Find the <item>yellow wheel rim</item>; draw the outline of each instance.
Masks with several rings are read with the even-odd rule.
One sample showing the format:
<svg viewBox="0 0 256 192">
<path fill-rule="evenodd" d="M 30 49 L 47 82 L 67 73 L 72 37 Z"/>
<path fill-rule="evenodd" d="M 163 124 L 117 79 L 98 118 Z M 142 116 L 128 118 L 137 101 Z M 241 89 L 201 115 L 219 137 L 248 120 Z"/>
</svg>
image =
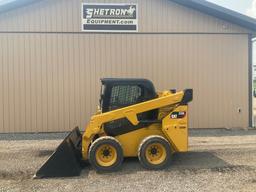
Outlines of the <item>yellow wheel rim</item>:
<svg viewBox="0 0 256 192">
<path fill-rule="evenodd" d="M 162 163 L 166 160 L 167 155 L 165 147 L 162 144 L 158 143 L 153 143 L 149 145 L 148 145 L 146 149 L 146 158 L 148 162 L 154 165 L 158 165 Z"/>
<path fill-rule="evenodd" d="M 117 152 L 115 148 L 112 145 L 106 144 L 99 146 L 97 150 L 96 151 L 96 160 L 99 165 L 104 167 L 108 167 L 113 165 L 117 160 Z"/>
</svg>

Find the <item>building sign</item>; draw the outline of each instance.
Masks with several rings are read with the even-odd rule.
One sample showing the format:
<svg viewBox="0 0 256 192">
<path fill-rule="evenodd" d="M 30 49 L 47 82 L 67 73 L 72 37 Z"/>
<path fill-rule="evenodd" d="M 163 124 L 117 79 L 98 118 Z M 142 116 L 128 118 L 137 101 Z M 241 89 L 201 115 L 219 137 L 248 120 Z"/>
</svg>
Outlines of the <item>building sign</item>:
<svg viewBox="0 0 256 192">
<path fill-rule="evenodd" d="M 89 3 L 83 3 L 82 6 L 82 31 L 91 32 L 137 32 L 138 30 L 138 5 L 136 4 L 111 4 L 107 3 L 103 4 Z"/>
</svg>

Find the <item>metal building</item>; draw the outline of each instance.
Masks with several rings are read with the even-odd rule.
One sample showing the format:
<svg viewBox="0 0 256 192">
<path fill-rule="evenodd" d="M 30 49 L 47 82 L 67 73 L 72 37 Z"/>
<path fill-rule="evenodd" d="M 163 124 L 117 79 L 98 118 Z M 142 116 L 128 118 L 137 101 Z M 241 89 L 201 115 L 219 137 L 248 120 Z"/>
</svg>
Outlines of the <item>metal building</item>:
<svg viewBox="0 0 256 192">
<path fill-rule="evenodd" d="M 98 104 L 100 85 L 99 79 L 103 77 L 134 77 L 147 78 L 153 81 L 158 90 L 175 88 L 179 89 L 193 88 L 195 96 L 190 109 L 190 128 L 200 128 L 247 127 L 252 126 L 252 44 L 251 40 L 256 34 L 256 20 L 201 0 L 54 0 L 16 0 L 0 6 L 0 132 L 45 132 L 68 131 L 77 125 L 83 127 L 92 113 L 96 110 Z"/>
</svg>

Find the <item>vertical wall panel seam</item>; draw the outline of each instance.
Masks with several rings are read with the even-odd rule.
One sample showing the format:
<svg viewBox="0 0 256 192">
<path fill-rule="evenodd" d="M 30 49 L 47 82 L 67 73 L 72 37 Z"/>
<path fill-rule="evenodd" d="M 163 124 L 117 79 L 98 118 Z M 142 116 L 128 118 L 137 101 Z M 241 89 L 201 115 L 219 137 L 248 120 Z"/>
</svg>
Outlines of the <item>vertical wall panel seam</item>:
<svg viewBox="0 0 256 192">
<path fill-rule="evenodd" d="M 51 105 L 51 109 L 50 111 L 52 112 L 51 121 L 51 125 L 50 130 L 54 130 L 57 129 L 53 126 L 55 126 L 55 122 L 53 121 L 55 121 L 54 106 L 55 108 L 54 103 L 54 89 L 55 85 L 54 78 L 54 68 L 56 64 L 55 62 L 54 64 L 54 57 L 53 53 L 54 49 L 53 50 L 54 46 L 54 34 L 52 35 L 50 35 L 50 63 L 49 63 L 51 67 L 50 73 L 50 77 L 51 87 L 50 85 L 51 95 L 50 100 L 51 102 L 50 107 Z M 53 19 L 54 18 L 50 19 L 52 21 Z M 53 21 L 52 24 L 53 26 Z"/>
<path fill-rule="evenodd" d="M 54 128 L 58 131 L 61 131 L 60 124 L 60 113 L 59 106 L 60 90 L 60 79 L 59 81 L 60 75 L 60 63 L 59 58 L 60 54 L 59 41 L 59 37 L 58 35 L 54 38 L 56 38 L 56 54 L 57 52 L 56 58 L 57 56 L 56 61 L 56 67 L 57 71 L 56 73 L 57 77 L 56 80 L 57 86 L 56 91 L 57 95 L 56 106 L 57 107 L 56 110 L 58 114 L 56 115 L 57 119 L 57 121 L 56 128 Z"/>
<path fill-rule="evenodd" d="M 4 63 L 3 58 L 2 58 L 1 59 L 1 83 L 2 85 L 1 86 L 2 90 L 0 90 L 1 98 L 1 106 L 2 114 L 0 118 L 2 118 L 1 126 L 4 133 L 4 93 L 3 95 L 4 91 L 4 76 L 3 78 L 4 74 L 3 75 L 4 71 Z M 3 38 L 0 38 L 1 42 L 0 40 L 1 44 L 0 44 L 2 56 L 3 57 L 4 53 L 3 48 Z"/>
<path fill-rule="evenodd" d="M 8 120 L 9 130 L 12 131 L 12 129 L 10 125 L 10 120 L 11 122 L 10 115 L 11 117 L 10 104 L 10 56 L 9 58 L 10 54 L 9 56 L 10 52 L 10 39 L 11 38 L 7 37 L 7 55 L 8 55 L 7 59 L 8 57 L 7 62 L 7 87 L 8 87 L 7 90 L 7 99 L 8 103 L 7 101 L 8 106 L 7 104 L 8 108 Z"/>
<path fill-rule="evenodd" d="M 33 102 L 32 104 L 33 99 L 32 88 L 33 90 L 32 77 L 32 47 L 31 47 L 33 44 L 34 39 L 34 35 L 31 36 L 33 37 L 29 36 L 28 35 L 29 49 L 29 84 L 30 84 L 29 88 L 30 102 L 29 100 L 30 104 L 30 127 L 29 132 L 32 132 L 33 128 L 32 129 L 33 125 L 32 118 L 33 117 L 32 113 L 33 115 Z M 34 63 L 33 64 L 34 66 Z"/>
<path fill-rule="evenodd" d="M 38 98 L 39 96 L 38 91 L 39 93 L 38 88 L 38 75 L 37 77 L 38 65 L 39 65 L 38 62 L 37 58 L 39 57 L 37 49 L 38 43 L 37 45 L 38 41 L 38 35 L 35 35 L 34 46 L 35 46 L 34 49 L 35 49 L 34 51 L 35 57 L 34 55 L 35 59 L 35 63 L 32 64 L 36 65 L 34 69 L 35 70 L 34 73 L 35 81 L 36 81 L 34 85 L 35 97 L 35 125 L 34 123 L 35 127 L 34 126 L 33 131 L 36 130 L 38 130 L 38 126 L 37 128 L 38 122 L 37 123 L 38 119 L 37 120 L 38 113 Z"/>
<path fill-rule="evenodd" d="M 27 115 L 26 100 L 26 86 L 27 88 L 26 81 L 26 60 L 25 56 L 26 44 L 25 35 L 24 35 L 22 40 L 23 44 L 23 48 L 22 52 L 23 56 L 23 82 L 24 80 L 23 84 L 23 88 L 25 88 L 21 91 L 24 92 L 23 96 L 24 96 L 23 100 L 24 99 L 23 103 L 24 101 L 24 107 L 23 111 L 24 115 L 24 128 L 27 132 L 28 131 L 27 128 Z"/>
<path fill-rule="evenodd" d="M 77 64 L 75 61 L 77 60 L 74 57 L 71 62 L 72 63 L 72 67 L 73 85 L 72 84 L 73 88 L 73 93 L 70 94 L 73 96 L 72 104 L 73 108 L 73 111 L 74 115 L 73 113 L 74 118 L 73 123 L 76 122 L 77 117 L 76 116 L 77 107 L 76 104 L 76 90 L 77 92 L 76 87 L 76 76 L 75 72 L 76 72 L 75 68 Z M 75 42 L 76 36 L 77 35 L 73 34 L 72 39 L 72 48 L 73 48 L 71 53 L 73 54 L 71 55 L 75 55 L 75 46 L 76 40 Z M 72 124 L 71 127 L 73 126 Z"/>
<path fill-rule="evenodd" d="M 48 68 L 49 68 L 47 64 L 49 63 L 45 64 L 46 72 L 45 77 L 46 75 L 46 83 L 45 81 L 46 87 L 46 111 L 48 112 L 49 110 L 49 90 L 48 83 L 49 79 L 48 74 Z M 47 39 L 47 35 L 45 35 L 45 44 L 46 42 L 45 48 L 46 60 L 44 60 L 48 62 L 49 58 L 48 53 L 48 45 L 49 47 L 48 43 L 49 44 Z M 47 116 L 47 122 L 46 131 L 49 131 L 50 121 L 49 115 L 47 112 L 46 118 Z"/>
<path fill-rule="evenodd" d="M 71 96 L 70 92 L 71 84 L 70 69 L 73 67 L 69 65 L 73 65 L 71 64 L 70 51 L 71 51 L 70 48 L 70 37 L 71 36 L 67 37 L 68 46 L 67 61 L 68 61 L 67 63 L 68 73 L 67 71 L 68 79 L 67 87 L 68 99 L 68 110 L 69 108 L 68 112 L 69 122 L 69 128 L 71 125 L 71 108 L 72 110 L 71 105 Z"/>
<path fill-rule="evenodd" d="M 10 61 L 9 59 L 9 81 L 9 114 L 10 114 L 9 117 L 10 121 L 9 124 L 12 131 L 15 132 L 14 122 L 15 120 L 15 114 L 14 97 L 14 92 L 15 88 L 14 81 L 14 57 L 10 57 L 9 56 Z M 9 42 L 8 40 L 9 46 L 8 55 L 10 56 L 11 52 L 11 49 L 13 52 L 14 47 L 12 47 L 13 45 L 13 38 L 11 38 Z"/>
<path fill-rule="evenodd" d="M 41 123 L 37 125 L 38 128 L 37 133 L 39 130 L 42 131 L 44 130 L 44 113 L 43 108 L 44 110 L 43 97 L 43 65 L 43 56 L 42 49 L 43 51 L 42 40 L 42 35 L 39 35 L 38 38 L 39 43 L 38 48 L 38 49 L 40 53 L 38 57 L 39 59 L 38 63 L 39 65 L 38 69 L 39 81 L 40 82 L 38 86 L 39 86 L 40 94 L 40 98 L 38 102 L 39 102 L 40 107 L 40 111 L 38 111 L 38 120 L 36 121 Z M 40 16 L 40 18 L 40 24 L 42 21 Z"/>
<path fill-rule="evenodd" d="M 18 127 L 16 125 L 18 117 L 17 116 L 17 112 L 19 108 L 17 107 L 18 103 L 17 105 L 17 101 L 16 99 L 18 94 L 17 91 L 17 83 L 18 85 L 17 77 L 19 73 L 19 66 L 18 66 L 14 67 L 13 68 L 14 72 L 14 77 L 13 75 L 14 81 L 14 93 L 13 91 L 14 97 L 14 123 L 13 121 L 14 127 L 14 132 L 15 132 L 19 131 L 17 129 Z M 13 39 L 13 49 L 15 50 L 16 56 L 13 62 L 13 67 L 17 63 L 18 63 L 17 61 L 17 45 L 16 47 L 15 42 Z M 15 40 L 17 41 L 17 36 L 15 36 Z"/>
<path fill-rule="evenodd" d="M 62 116 L 62 121 L 64 122 L 63 125 L 65 128 L 63 129 L 66 129 L 65 122 L 66 121 L 65 116 L 65 79 L 64 81 L 65 77 L 65 64 L 64 57 L 65 59 L 64 54 L 64 45 L 65 47 L 64 39 L 64 35 L 61 35 L 61 55 L 63 59 L 62 61 L 63 61 L 62 65 L 61 66 L 63 67 L 62 74 L 62 84 L 61 82 L 62 90 L 62 101 L 61 105 L 63 106 L 62 111 L 63 109 L 62 113 L 63 111 Z"/>
<path fill-rule="evenodd" d="M 78 101 L 79 105 L 79 124 L 81 125 L 83 121 L 82 122 L 82 118 L 85 118 L 81 115 L 82 113 L 82 107 L 81 105 L 82 101 L 81 97 L 82 93 L 81 86 L 82 88 L 81 83 L 81 73 L 82 69 L 81 64 L 81 57 L 80 53 L 81 47 L 79 41 L 80 43 L 79 38 L 79 36 L 77 36 L 78 42 L 78 46 L 77 44 L 78 50 L 78 61 L 79 69 L 78 76 L 78 80 L 79 86 L 78 84 L 79 94 L 79 103 Z"/>
</svg>

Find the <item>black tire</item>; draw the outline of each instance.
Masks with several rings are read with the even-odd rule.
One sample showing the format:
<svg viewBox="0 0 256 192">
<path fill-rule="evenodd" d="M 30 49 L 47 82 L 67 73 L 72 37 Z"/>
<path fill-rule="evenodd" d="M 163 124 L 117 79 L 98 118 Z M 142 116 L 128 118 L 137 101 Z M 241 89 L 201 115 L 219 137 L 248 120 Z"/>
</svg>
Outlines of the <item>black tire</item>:
<svg viewBox="0 0 256 192">
<path fill-rule="evenodd" d="M 119 170 L 120 166 L 121 167 L 123 160 L 123 151 L 120 143 L 113 137 L 108 136 L 104 136 L 97 139 L 93 142 L 89 149 L 89 154 L 88 159 L 93 168 L 98 172 L 111 172 Z M 98 154 L 97 151 L 102 148 L 99 147 L 107 146 L 105 145 L 111 146 L 115 149 L 116 159 L 112 165 L 106 166 L 101 165 L 97 160 L 96 155 Z M 102 152 L 102 156 L 103 154 L 105 152 Z"/>
<path fill-rule="evenodd" d="M 151 170 L 159 170 L 167 168 L 170 165 L 172 157 L 172 149 L 170 144 L 164 137 L 156 135 L 152 135 L 154 136 L 150 136 L 144 139 L 141 143 L 138 150 L 138 157 L 141 164 L 144 168 Z M 159 146 L 160 144 L 163 148 L 161 149 L 165 149 L 166 154 L 162 161 L 157 164 L 152 163 L 146 156 L 147 151 L 146 151 L 148 147 L 157 143 Z M 155 151 L 157 151 L 156 153 L 159 151 L 157 150 Z"/>
</svg>

